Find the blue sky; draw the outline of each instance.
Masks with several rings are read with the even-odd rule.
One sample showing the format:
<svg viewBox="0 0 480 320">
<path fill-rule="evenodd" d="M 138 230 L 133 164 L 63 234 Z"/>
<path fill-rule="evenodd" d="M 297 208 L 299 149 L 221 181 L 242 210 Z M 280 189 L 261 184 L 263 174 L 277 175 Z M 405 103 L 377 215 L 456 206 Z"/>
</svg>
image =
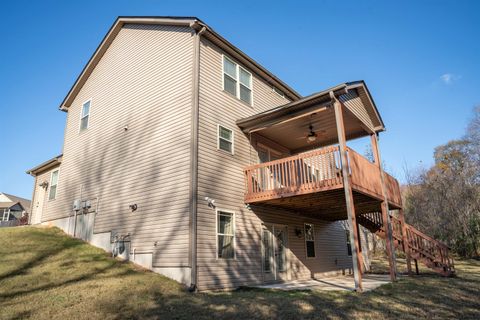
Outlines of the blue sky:
<svg viewBox="0 0 480 320">
<path fill-rule="evenodd" d="M 31 198 L 33 180 L 25 171 L 61 152 L 66 114 L 57 109 L 70 87 L 114 20 L 119 15 L 172 15 L 197 16 L 234 44 L 304 95 L 347 81 L 362 79 L 366 81 L 386 124 L 387 131 L 381 135 L 381 150 L 388 169 L 402 181 L 404 168 L 431 164 L 434 147 L 462 135 L 474 106 L 480 104 L 480 1 L 245 1 L 194 1 L 190 2 L 149 0 L 85 1 L 4 1 L 0 2 L 2 16 L 0 23 L 0 108 L 2 156 L 0 160 L 0 191 Z M 354 143 L 354 148 L 363 153 L 365 141 Z"/>
</svg>

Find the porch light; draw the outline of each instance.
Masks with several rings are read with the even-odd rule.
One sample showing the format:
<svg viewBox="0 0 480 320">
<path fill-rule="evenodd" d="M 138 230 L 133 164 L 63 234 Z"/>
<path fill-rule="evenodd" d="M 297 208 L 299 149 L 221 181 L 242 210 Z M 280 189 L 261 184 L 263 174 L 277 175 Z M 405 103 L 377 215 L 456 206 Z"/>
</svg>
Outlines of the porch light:
<svg viewBox="0 0 480 320">
<path fill-rule="evenodd" d="M 317 136 L 317 134 L 313 131 L 313 127 L 311 124 L 309 127 L 310 131 L 308 135 L 307 136 L 307 141 L 310 142 L 314 142 L 316 140 Z"/>
</svg>

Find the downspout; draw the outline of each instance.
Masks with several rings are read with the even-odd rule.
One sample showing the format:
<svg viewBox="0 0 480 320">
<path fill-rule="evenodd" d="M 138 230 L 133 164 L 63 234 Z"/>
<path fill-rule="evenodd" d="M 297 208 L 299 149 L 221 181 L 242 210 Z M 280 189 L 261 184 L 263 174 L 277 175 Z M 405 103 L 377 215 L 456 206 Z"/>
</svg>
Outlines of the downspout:
<svg viewBox="0 0 480 320">
<path fill-rule="evenodd" d="M 189 25 L 195 30 L 194 39 L 193 73 L 193 86 L 192 107 L 191 130 L 191 146 L 190 150 L 191 156 L 190 170 L 191 174 L 190 193 L 190 251 L 191 281 L 189 291 L 194 293 L 197 289 L 197 206 L 198 184 L 198 155 L 199 101 L 200 60 L 200 35 L 205 32 L 206 27 L 200 25 L 197 21 Z"/>
</svg>

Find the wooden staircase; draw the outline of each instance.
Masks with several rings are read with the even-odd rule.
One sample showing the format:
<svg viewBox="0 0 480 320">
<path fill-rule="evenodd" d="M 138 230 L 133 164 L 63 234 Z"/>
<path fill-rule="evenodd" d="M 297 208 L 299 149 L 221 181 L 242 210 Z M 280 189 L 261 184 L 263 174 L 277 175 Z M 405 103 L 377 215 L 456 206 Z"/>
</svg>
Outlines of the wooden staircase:
<svg viewBox="0 0 480 320">
<path fill-rule="evenodd" d="M 442 275 L 447 277 L 455 275 L 454 262 L 449 253 L 449 249 L 447 245 L 424 234 L 409 224 L 402 225 L 402 221 L 390 214 L 393 234 L 392 235 L 395 248 L 409 254 L 411 258 L 421 262 L 434 271 Z M 385 239 L 386 235 L 382 216 L 382 212 L 374 212 L 357 216 L 357 222 L 366 228 L 371 232 L 379 236 L 380 238 Z M 404 243 L 402 229 L 404 229 L 406 234 L 406 243 Z"/>
</svg>

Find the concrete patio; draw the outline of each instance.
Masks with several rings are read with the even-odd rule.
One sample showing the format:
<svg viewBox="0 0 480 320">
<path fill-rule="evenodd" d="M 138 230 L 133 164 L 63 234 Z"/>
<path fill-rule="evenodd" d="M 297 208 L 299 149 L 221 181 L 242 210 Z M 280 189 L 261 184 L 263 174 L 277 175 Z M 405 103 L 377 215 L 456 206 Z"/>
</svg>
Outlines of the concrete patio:
<svg viewBox="0 0 480 320">
<path fill-rule="evenodd" d="M 309 290 L 332 291 L 340 290 L 341 291 L 354 291 L 354 280 L 352 275 L 344 275 L 319 279 L 298 280 L 286 282 L 275 283 L 266 285 L 256 286 L 258 288 L 284 290 Z M 389 274 L 363 274 L 363 291 L 369 291 L 385 284 L 390 283 Z"/>
</svg>

